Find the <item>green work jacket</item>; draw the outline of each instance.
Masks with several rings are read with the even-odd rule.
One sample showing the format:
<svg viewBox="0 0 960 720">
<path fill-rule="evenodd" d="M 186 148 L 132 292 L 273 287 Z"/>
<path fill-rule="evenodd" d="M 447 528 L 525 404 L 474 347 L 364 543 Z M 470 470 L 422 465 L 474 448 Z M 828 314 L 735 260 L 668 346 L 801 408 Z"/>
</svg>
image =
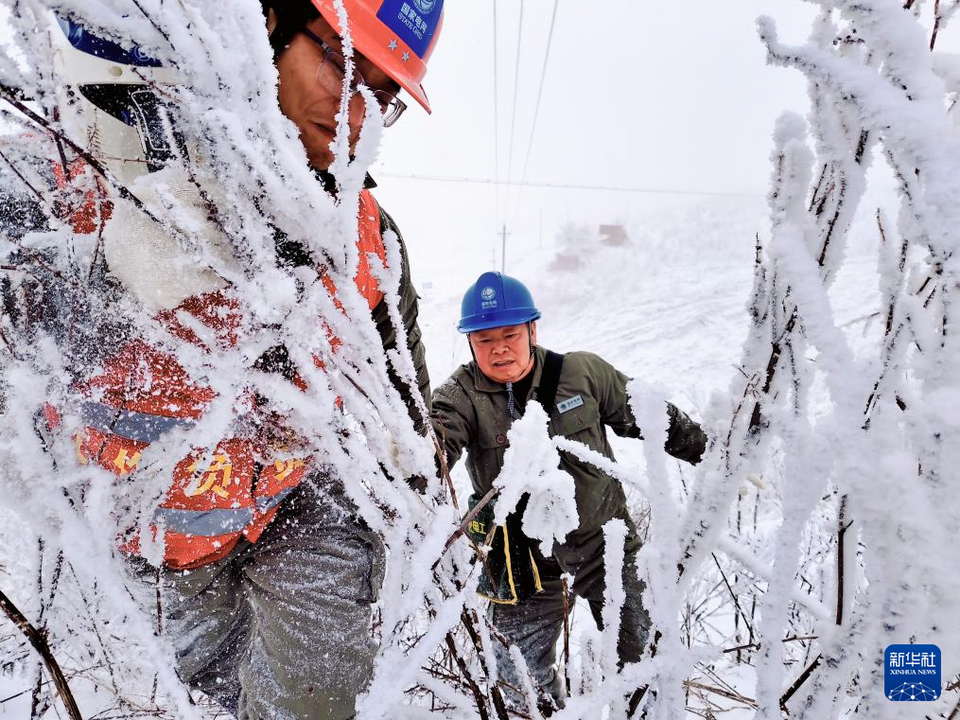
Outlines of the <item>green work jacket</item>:
<svg viewBox="0 0 960 720">
<path fill-rule="evenodd" d="M 398 240 L 402 264 L 400 276 L 398 309 L 407 335 L 406 342 L 411 354 L 415 370 L 419 393 L 429 408 L 431 400 L 430 383 L 421 331 L 418 322 L 418 297 L 411 276 L 407 250 L 399 229 L 390 215 L 381 206 L 380 213 L 381 235 L 386 234 L 389 230 L 395 233 Z M 372 311 L 373 319 L 381 337 L 384 349 L 388 351 L 397 348 L 397 335 L 385 300 L 381 301 Z M 420 413 L 416 408 L 416 400 L 406 384 L 399 378 L 391 362 L 388 366 L 388 375 L 407 406 L 411 418 L 417 426 L 422 422 Z"/>
<path fill-rule="evenodd" d="M 502 469 L 505 450 L 509 446 L 507 435 L 513 419 L 509 416 L 507 386 L 484 376 L 475 361 L 460 366 L 434 393 L 430 420 L 445 449 L 449 465 L 453 467 L 466 449 L 466 466 L 475 492 L 481 496 L 489 490 Z M 626 387 L 630 379 L 596 354 L 585 352 L 572 352 L 565 355 L 554 404 L 549 410 L 549 433 L 551 437 L 559 435 L 582 443 L 612 460 L 616 460 L 607 436 L 607 428 L 624 437 L 642 438 L 630 407 Z M 560 466 L 574 478 L 580 526 L 569 535 L 565 544 L 574 547 L 594 536 L 608 520 L 616 517 L 628 519 L 624 492 L 620 482 L 598 468 L 565 452 L 560 452 Z M 675 457 L 693 463 L 700 461 L 706 445 L 706 436 L 698 424 L 668 402 L 667 408 L 670 419 L 666 451 Z M 537 346 L 529 401 L 535 398 L 541 379 L 546 350 Z"/>
</svg>

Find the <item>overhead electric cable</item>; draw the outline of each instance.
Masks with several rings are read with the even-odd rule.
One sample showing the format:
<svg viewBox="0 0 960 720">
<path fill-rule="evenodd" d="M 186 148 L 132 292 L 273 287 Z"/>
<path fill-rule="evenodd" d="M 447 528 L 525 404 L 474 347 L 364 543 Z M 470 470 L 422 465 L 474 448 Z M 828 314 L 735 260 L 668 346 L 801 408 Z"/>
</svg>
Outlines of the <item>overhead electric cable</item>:
<svg viewBox="0 0 960 720">
<path fill-rule="evenodd" d="M 508 156 L 508 165 L 507 180 L 510 181 L 512 177 L 512 164 L 515 132 L 519 77 L 519 73 L 521 57 L 522 41 L 523 13 L 524 1 L 520 0 L 520 11 L 515 73 L 510 136 Z"/>
<path fill-rule="evenodd" d="M 497 0 L 493 0 L 493 66 L 494 108 L 494 178 L 498 183 L 500 178 L 499 167 L 499 105 L 498 74 L 497 29 Z M 499 206 L 500 194 L 498 189 L 495 195 L 495 218 L 499 220 Z"/>
<path fill-rule="evenodd" d="M 529 140 L 527 144 L 526 153 L 516 207 L 518 212 L 529 163 L 536 130 L 544 85 L 550 54 L 551 47 L 558 7 L 558 0 L 554 0 L 553 8 L 546 47 L 538 89 L 533 120 L 531 127 Z"/>
<path fill-rule="evenodd" d="M 556 183 L 524 182 L 522 186 L 538 188 L 584 190 L 673 195 L 691 195 L 737 197 L 762 197 L 765 193 L 759 192 L 747 192 L 704 190 L 689 190 L 660 188 Z M 498 182 L 489 178 L 424 175 L 393 173 L 385 171 L 375 171 L 376 177 L 389 177 L 423 181 L 453 183 L 519 186 L 522 183 L 506 180 Z"/>
</svg>

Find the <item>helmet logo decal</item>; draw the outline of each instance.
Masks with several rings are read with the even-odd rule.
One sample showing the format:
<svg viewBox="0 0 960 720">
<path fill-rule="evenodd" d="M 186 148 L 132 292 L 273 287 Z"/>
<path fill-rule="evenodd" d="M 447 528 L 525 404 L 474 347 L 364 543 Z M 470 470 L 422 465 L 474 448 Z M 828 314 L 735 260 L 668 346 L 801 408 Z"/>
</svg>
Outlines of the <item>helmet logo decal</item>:
<svg viewBox="0 0 960 720">
<path fill-rule="evenodd" d="M 443 4 L 442 0 L 384 0 L 376 16 L 401 39 L 418 58 L 423 58 L 430 44 L 439 23 Z"/>
<path fill-rule="evenodd" d="M 487 310 L 493 308 L 497 308 L 499 304 L 496 298 L 497 293 L 494 287 L 487 286 L 482 289 L 480 294 L 482 299 L 481 306 L 481 310 Z"/>
</svg>

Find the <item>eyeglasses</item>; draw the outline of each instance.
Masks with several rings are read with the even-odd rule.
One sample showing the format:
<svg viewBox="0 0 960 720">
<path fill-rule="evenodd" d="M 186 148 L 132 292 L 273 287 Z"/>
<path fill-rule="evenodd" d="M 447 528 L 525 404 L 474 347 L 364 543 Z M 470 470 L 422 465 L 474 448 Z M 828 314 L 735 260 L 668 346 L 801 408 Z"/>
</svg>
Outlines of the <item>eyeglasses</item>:
<svg viewBox="0 0 960 720">
<path fill-rule="evenodd" d="M 302 32 L 310 39 L 323 49 L 324 55 L 318 70 L 318 80 L 324 88 L 336 95 L 341 92 L 343 80 L 346 73 L 345 68 L 346 64 L 343 55 L 332 48 L 318 36 L 307 28 L 303 28 Z M 407 108 L 406 104 L 389 91 L 380 89 L 374 89 L 368 84 L 360 71 L 355 66 L 351 86 L 354 95 L 359 92 L 358 87 L 362 85 L 371 91 L 381 110 L 384 128 L 394 124 Z M 334 69 L 337 77 L 335 84 L 328 73 L 323 72 L 325 66 Z"/>
</svg>

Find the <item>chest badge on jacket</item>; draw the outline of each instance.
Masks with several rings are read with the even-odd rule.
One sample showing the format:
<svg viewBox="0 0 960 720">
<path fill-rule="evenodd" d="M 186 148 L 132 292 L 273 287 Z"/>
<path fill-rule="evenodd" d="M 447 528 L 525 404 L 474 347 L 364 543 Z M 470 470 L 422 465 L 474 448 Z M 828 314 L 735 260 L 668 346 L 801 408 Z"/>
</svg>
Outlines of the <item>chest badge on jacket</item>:
<svg viewBox="0 0 960 720">
<path fill-rule="evenodd" d="M 561 402 L 557 403 L 557 407 L 560 414 L 566 413 L 571 410 L 584 405 L 584 401 L 581 395 L 579 394 Z"/>
</svg>

